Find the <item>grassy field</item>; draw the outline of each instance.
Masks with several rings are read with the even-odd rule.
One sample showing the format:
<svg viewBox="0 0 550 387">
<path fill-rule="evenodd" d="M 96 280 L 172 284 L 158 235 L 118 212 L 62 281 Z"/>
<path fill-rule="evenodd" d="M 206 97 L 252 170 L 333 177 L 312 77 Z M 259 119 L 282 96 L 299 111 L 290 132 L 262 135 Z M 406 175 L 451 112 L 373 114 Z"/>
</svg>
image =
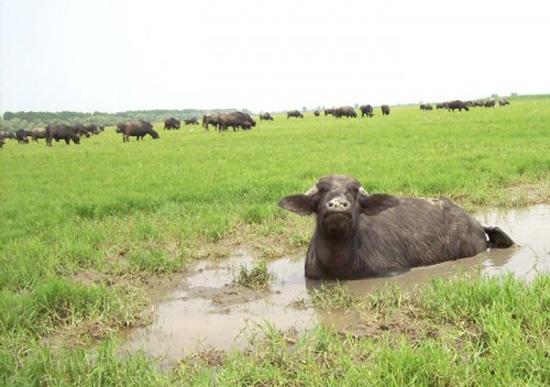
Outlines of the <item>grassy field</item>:
<svg viewBox="0 0 550 387">
<path fill-rule="evenodd" d="M 427 335 L 420 340 L 403 331 L 394 335 L 348 336 L 319 329 L 290 347 L 282 333 L 272 332 L 253 354 L 226 354 L 213 372 L 206 359 L 185 360 L 176 370 L 162 374 L 151 360 L 141 356 L 121 357 L 116 355 L 118 331 L 140 322 L 140 312 L 171 284 L 169 280 L 197 257 L 202 246 L 233 238 L 260 243 L 268 240 L 282 251 L 306 244 L 312 220 L 298 218 L 276 208 L 281 196 L 305 191 L 319 176 L 336 173 L 356 176 L 369 192 L 449 197 L 470 209 L 486 206 L 517 206 L 550 201 L 550 97 L 512 100 L 510 107 L 451 113 L 445 111 L 419 112 L 417 107 L 393 108 L 391 116 L 349 120 L 308 116 L 303 120 L 289 120 L 278 115 L 272 123 L 259 122 L 254 131 L 220 134 L 197 127 L 171 132 L 160 131 L 161 140 L 124 143 L 111 127 L 102 135 L 83 140 L 80 146 L 57 143 L 50 149 L 44 143 L 21 146 L 9 141 L 0 154 L 0 385 L 65 384 L 103 385 L 118 384 L 133 385 L 186 384 L 191 380 L 207 384 L 216 379 L 220 384 L 381 384 L 486 384 L 496 378 L 503 384 L 542 384 L 550 380 L 548 331 L 550 282 L 545 275 L 528 287 L 512 279 L 502 282 L 484 280 L 437 283 L 423 290 L 421 296 L 392 305 L 393 295 L 387 295 L 388 313 L 376 312 L 381 322 L 389 314 L 410 310 L 418 311 L 412 318 Z M 434 329 L 442 334 L 429 336 Z"/>
</svg>

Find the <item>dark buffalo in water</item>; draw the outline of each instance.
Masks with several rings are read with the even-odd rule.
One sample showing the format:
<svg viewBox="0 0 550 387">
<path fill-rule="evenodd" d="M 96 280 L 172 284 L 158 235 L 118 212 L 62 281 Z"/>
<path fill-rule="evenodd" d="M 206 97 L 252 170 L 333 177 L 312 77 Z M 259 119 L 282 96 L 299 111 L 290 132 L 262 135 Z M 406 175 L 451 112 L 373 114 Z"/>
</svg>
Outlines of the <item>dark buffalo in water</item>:
<svg viewBox="0 0 550 387">
<path fill-rule="evenodd" d="M 389 115 L 390 113 L 390 107 L 387 105 L 381 105 L 382 116 L 383 115 Z"/>
<path fill-rule="evenodd" d="M 363 105 L 359 107 L 359 109 L 361 113 L 361 117 L 367 116 L 368 117 L 373 117 L 374 115 L 374 111 L 372 106 L 368 104 L 367 105 Z"/>
<path fill-rule="evenodd" d="M 304 118 L 301 112 L 297 110 L 287 111 L 287 118 L 292 118 L 290 117 L 299 118 Z"/>
<path fill-rule="evenodd" d="M 233 112 L 219 115 L 219 122 L 218 129 L 220 132 L 226 130 L 230 127 L 235 131 L 240 128 L 244 130 L 249 130 L 257 124 L 248 113 L 239 112 Z"/>
<path fill-rule="evenodd" d="M 305 274 L 307 278 L 352 279 L 376 276 L 405 271 L 413 267 L 430 265 L 450 260 L 473 256 L 490 248 L 503 248 L 512 246 L 514 241 L 497 227 L 484 227 L 462 209 L 446 199 L 431 199 L 397 197 L 381 194 L 368 194 L 356 178 L 345 176 L 329 176 L 321 179 L 304 194 L 285 197 L 279 203 L 280 207 L 302 215 L 316 214 L 316 227 L 308 249 L 305 265 Z"/>
<path fill-rule="evenodd" d="M 165 130 L 170 130 L 174 129 L 175 130 L 180 129 L 181 125 L 181 121 L 175 118 L 172 117 L 165 120 L 164 129 Z"/>
<path fill-rule="evenodd" d="M 319 117 L 320 115 L 320 111 L 318 110 L 316 110 L 313 112 L 315 117 Z"/>
<path fill-rule="evenodd" d="M 455 111 L 457 108 L 459 111 L 466 110 L 464 111 L 469 111 L 469 107 L 462 101 L 458 100 L 454 100 L 447 103 L 447 107 L 448 111 Z"/>
<path fill-rule="evenodd" d="M 74 127 L 63 124 L 58 125 L 49 125 L 45 128 L 46 132 L 46 142 L 47 146 L 52 147 L 52 140 L 59 141 L 64 140 L 68 146 L 72 140 L 74 144 L 79 144 L 81 135 Z"/>
<path fill-rule="evenodd" d="M 348 118 L 357 117 L 357 114 L 353 108 L 354 107 L 348 106 L 344 106 L 336 108 L 330 109 L 325 110 L 325 115 L 331 114 L 332 115 L 336 118 L 346 117 Z"/>
<path fill-rule="evenodd" d="M 429 104 L 420 104 L 420 110 L 423 111 L 429 111 L 433 110 L 433 106 Z"/>
<path fill-rule="evenodd" d="M 185 118 L 184 121 L 185 125 L 198 125 L 199 123 L 197 118 L 195 117 Z"/>
<path fill-rule="evenodd" d="M 219 127 L 219 119 L 220 115 L 218 114 L 204 114 L 202 118 L 202 126 L 207 130 L 209 130 L 209 125 L 213 125 L 215 129 Z"/>
<path fill-rule="evenodd" d="M 129 137 L 136 137 L 136 140 L 142 140 L 146 135 L 150 135 L 154 139 L 159 139 L 160 137 L 158 133 L 154 130 L 152 124 L 146 121 L 127 121 L 129 122 L 118 123 L 116 132 L 123 134 L 123 142 L 129 142 Z"/>
<path fill-rule="evenodd" d="M 260 121 L 264 120 L 265 121 L 273 121 L 273 118 L 269 112 L 266 112 L 259 115 L 259 117 Z"/>
</svg>

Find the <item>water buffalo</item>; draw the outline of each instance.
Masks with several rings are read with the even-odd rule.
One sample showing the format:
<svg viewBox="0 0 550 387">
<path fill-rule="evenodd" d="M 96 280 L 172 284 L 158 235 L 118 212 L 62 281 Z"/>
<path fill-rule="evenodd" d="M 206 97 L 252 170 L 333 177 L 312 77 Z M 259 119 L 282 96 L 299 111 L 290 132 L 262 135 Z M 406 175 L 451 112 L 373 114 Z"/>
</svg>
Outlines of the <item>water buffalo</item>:
<svg viewBox="0 0 550 387">
<path fill-rule="evenodd" d="M 287 111 L 287 118 L 295 117 L 296 118 L 304 118 L 301 112 L 297 110 Z"/>
<path fill-rule="evenodd" d="M 329 109 L 324 109 L 324 116 L 333 115 L 334 117 L 334 114 L 335 108 L 327 108 Z"/>
<path fill-rule="evenodd" d="M 331 114 L 332 115 L 336 118 L 346 117 L 349 118 L 353 117 L 357 117 L 357 115 L 353 107 L 349 106 L 344 106 L 336 108 L 330 109 L 325 110 L 325 115 Z"/>
<path fill-rule="evenodd" d="M 207 130 L 209 130 L 209 125 L 213 125 L 215 129 L 219 127 L 219 114 L 204 114 L 202 118 L 202 126 Z"/>
<path fill-rule="evenodd" d="M 46 142 L 47 146 L 52 147 L 52 141 L 54 138 L 57 142 L 63 139 L 69 146 L 71 139 L 75 145 L 80 143 L 80 133 L 74 127 L 63 124 L 60 125 L 49 125 L 45 128 L 46 134 Z"/>
<path fill-rule="evenodd" d="M 185 118 L 184 121 L 185 125 L 198 125 L 199 123 L 196 117 Z"/>
<path fill-rule="evenodd" d="M 15 137 L 19 144 L 27 144 L 29 143 L 29 139 L 27 137 L 31 136 L 31 130 L 19 129 L 15 132 Z"/>
<path fill-rule="evenodd" d="M 507 100 L 505 99 L 500 99 L 498 102 L 500 107 L 501 106 L 505 106 L 510 104 L 511 103 Z"/>
<path fill-rule="evenodd" d="M 319 110 L 315 110 L 313 113 L 315 117 L 319 117 L 320 116 L 320 112 Z"/>
<path fill-rule="evenodd" d="M 145 135 L 149 134 L 153 139 L 160 139 L 159 134 L 154 130 L 152 125 L 150 122 L 142 121 L 129 121 L 127 122 L 118 123 L 116 133 L 123 133 L 123 142 L 129 142 L 129 137 L 131 136 L 136 137 L 136 141 L 137 140 L 143 139 Z"/>
<path fill-rule="evenodd" d="M 372 106 L 368 104 L 367 105 L 363 105 L 359 107 L 359 109 L 361 113 L 361 117 L 364 117 L 365 115 L 368 117 L 373 117 L 374 115 L 374 111 Z"/>
<path fill-rule="evenodd" d="M 496 105 L 496 101 L 493 99 L 492 99 L 485 101 L 484 107 L 485 106 L 487 108 L 494 108 Z"/>
<path fill-rule="evenodd" d="M 368 194 L 357 179 L 347 176 L 328 176 L 321 179 L 304 194 L 285 197 L 279 202 L 279 206 L 301 215 L 316 214 L 316 227 L 308 249 L 305 265 L 305 274 L 307 278 L 355 279 L 405 271 L 413 267 L 435 264 L 440 262 L 473 256 L 491 247 L 504 248 L 513 245 L 512 239 L 497 227 L 484 227 L 462 209 L 446 199 L 431 199 L 398 197 L 382 194 Z"/>
<path fill-rule="evenodd" d="M 224 114 L 220 114 L 218 118 L 219 120 L 218 130 L 221 132 L 226 130 L 230 127 L 235 131 L 240 128 L 244 130 L 249 130 L 257 124 L 248 113 L 239 112 L 233 112 Z"/>
<path fill-rule="evenodd" d="M 389 115 L 390 113 L 390 107 L 387 105 L 381 105 L 382 116 L 383 115 Z"/>
<path fill-rule="evenodd" d="M 84 128 L 88 133 L 93 135 L 97 135 L 101 132 L 104 131 L 104 127 L 96 125 L 97 124 L 90 124 L 86 126 L 84 126 Z"/>
<path fill-rule="evenodd" d="M 0 150 L 5 144 L 5 142 L 4 137 L 0 136 Z"/>
<path fill-rule="evenodd" d="M 264 120 L 267 121 L 273 121 L 273 117 L 267 112 L 260 114 L 259 117 L 260 121 Z"/>
<path fill-rule="evenodd" d="M 429 111 L 433 110 L 433 109 L 432 105 L 428 104 L 420 104 L 420 110 L 423 111 Z"/>
<path fill-rule="evenodd" d="M 175 130 L 180 129 L 181 125 L 181 121 L 175 118 L 172 117 L 165 120 L 164 129 L 165 130 L 169 130 L 173 129 Z"/>
<path fill-rule="evenodd" d="M 469 111 L 469 107 L 462 101 L 458 100 L 454 100 L 447 103 L 447 107 L 448 111 L 455 111 L 457 108 L 459 111 L 466 110 L 464 111 Z"/>
<path fill-rule="evenodd" d="M 33 141 L 38 142 L 38 139 L 42 138 L 45 139 L 47 138 L 47 133 L 45 128 L 34 128 L 27 132 L 29 132 L 31 137 Z"/>
<path fill-rule="evenodd" d="M 16 139 L 15 133 L 10 131 L 0 131 L 0 137 L 4 139 Z"/>
<path fill-rule="evenodd" d="M 442 102 L 444 103 L 437 103 L 436 105 L 436 109 L 446 109 L 448 107 L 448 103 L 446 102 Z"/>
</svg>

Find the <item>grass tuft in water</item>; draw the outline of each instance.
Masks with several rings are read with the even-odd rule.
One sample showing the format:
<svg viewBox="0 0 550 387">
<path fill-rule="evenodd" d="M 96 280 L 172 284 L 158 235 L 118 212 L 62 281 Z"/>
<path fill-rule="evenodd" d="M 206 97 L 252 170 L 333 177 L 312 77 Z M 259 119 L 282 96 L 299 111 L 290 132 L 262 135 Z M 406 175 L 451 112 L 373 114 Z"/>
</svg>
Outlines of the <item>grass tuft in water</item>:
<svg viewBox="0 0 550 387">
<path fill-rule="evenodd" d="M 274 278 L 274 274 L 269 271 L 268 265 L 266 260 L 261 259 L 250 269 L 243 265 L 240 266 L 239 272 L 234 281 L 238 285 L 256 290 L 265 290 L 269 288 L 271 282 Z"/>
</svg>

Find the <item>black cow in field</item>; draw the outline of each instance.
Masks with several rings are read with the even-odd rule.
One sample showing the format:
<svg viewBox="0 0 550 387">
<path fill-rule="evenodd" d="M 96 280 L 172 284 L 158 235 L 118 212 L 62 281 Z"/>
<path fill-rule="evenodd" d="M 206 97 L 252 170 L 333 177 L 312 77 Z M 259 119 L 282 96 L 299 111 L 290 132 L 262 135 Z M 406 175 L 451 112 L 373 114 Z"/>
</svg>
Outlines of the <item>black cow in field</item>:
<svg viewBox="0 0 550 387">
<path fill-rule="evenodd" d="M 368 194 L 356 178 L 345 176 L 329 176 L 321 179 L 304 194 L 285 197 L 279 202 L 279 206 L 301 215 L 316 214 L 316 228 L 308 248 L 305 266 L 305 276 L 314 279 L 354 279 L 406 271 L 412 267 L 423 266 L 473 256 L 489 248 L 505 248 L 514 245 L 512 239 L 497 227 L 484 227 L 462 209 L 447 199 L 431 199 L 398 197 L 382 194 Z"/>
<path fill-rule="evenodd" d="M 339 108 L 326 109 L 325 112 L 325 116 L 330 114 L 337 118 L 345 117 L 350 118 L 354 117 L 353 118 L 357 117 L 357 114 L 353 108 L 354 107 L 348 106 L 337 107 Z"/>
<path fill-rule="evenodd" d="M 181 125 L 181 121 L 175 118 L 172 117 L 165 120 L 164 129 L 165 130 L 172 130 L 172 129 L 176 130 L 180 129 Z"/>
<path fill-rule="evenodd" d="M 315 117 L 319 117 L 320 116 L 320 112 L 319 110 L 315 110 L 313 113 Z"/>
<path fill-rule="evenodd" d="M 287 111 L 287 118 L 292 118 L 290 117 L 299 118 L 304 118 L 301 112 L 297 110 Z"/>
<path fill-rule="evenodd" d="M 219 122 L 218 129 L 220 132 L 226 130 L 230 127 L 235 131 L 240 128 L 244 130 L 248 130 L 255 127 L 256 123 L 248 113 L 240 112 L 235 112 L 220 114 L 219 117 Z"/>
<path fill-rule="evenodd" d="M 500 99 L 498 102 L 500 107 L 501 106 L 505 106 L 510 104 L 511 103 L 507 100 L 505 99 Z"/>
<path fill-rule="evenodd" d="M 264 120 L 265 121 L 273 121 L 273 118 L 269 112 L 264 112 L 266 113 L 261 113 L 259 116 L 260 121 Z"/>
<path fill-rule="evenodd" d="M 120 123 L 117 126 L 116 133 L 123 133 L 123 142 L 129 142 L 129 137 L 136 137 L 136 141 L 142 140 L 146 135 L 150 135 L 154 139 L 159 139 L 160 137 L 158 133 L 154 130 L 152 124 L 146 121 L 129 121 Z"/>
<path fill-rule="evenodd" d="M 455 111 L 457 108 L 459 111 L 466 110 L 464 111 L 469 111 L 469 107 L 462 101 L 458 100 L 454 100 L 447 103 L 448 112 L 449 111 Z"/>
<path fill-rule="evenodd" d="M 390 107 L 387 105 L 381 105 L 382 116 L 383 115 L 390 115 Z"/>
<path fill-rule="evenodd" d="M 448 108 L 448 103 L 446 102 L 442 102 L 444 103 L 437 103 L 436 105 L 436 109 L 444 109 Z"/>
<path fill-rule="evenodd" d="M 27 132 L 29 132 L 31 137 L 34 142 L 38 142 L 38 139 L 46 139 L 47 137 L 47 133 L 45 128 L 34 128 Z"/>
<path fill-rule="evenodd" d="M 429 104 L 420 104 L 420 110 L 423 111 L 429 111 L 433 110 L 433 106 Z"/>
<path fill-rule="evenodd" d="M 30 130 L 20 129 L 15 132 L 15 137 L 17 140 L 19 144 L 28 144 L 29 142 L 28 136 L 31 136 Z"/>
<path fill-rule="evenodd" d="M 104 131 L 104 127 L 103 126 L 99 126 L 95 124 L 90 124 L 86 126 L 84 126 L 84 127 L 89 134 L 94 135 L 99 135 L 100 132 Z"/>
<path fill-rule="evenodd" d="M 185 125 L 199 125 L 198 119 L 195 117 L 185 118 L 184 121 Z"/>
<path fill-rule="evenodd" d="M 68 146 L 72 140 L 74 144 L 79 144 L 81 136 L 79 132 L 75 127 L 63 124 L 59 125 L 49 125 L 45 128 L 46 134 L 46 145 L 50 147 L 52 146 L 52 140 L 55 140 L 57 142 L 63 139 Z"/>
<path fill-rule="evenodd" d="M 16 139 L 15 133 L 10 131 L 0 131 L 0 137 L 4 139 Z"/>
<path fill-rule="evenodd" d="M 218 114 L 204 114 L 202 118 L 202 126 L 207 130 L 209 130 L 209 125 L 213 125 L 215 129 L 219 127 L 219 119 L 220 115 Z"/>
<path fill-rule="evenodd" d="M 493 99 L 489 99 L 491 100 L 487 100 L 484 105 L 487 108 L 494 108 L 496 105 L 496 101 Z"/>
<path fill-rule="evenodd" d="M 373 107 L 369 104 L 365 105 L 361 105 L 359 108 L 359 109 L 361 113 L 361 117 L 367 116 L 368 117 L 373 117 L 374 115 L 374 111 Z"/>
</svg>

